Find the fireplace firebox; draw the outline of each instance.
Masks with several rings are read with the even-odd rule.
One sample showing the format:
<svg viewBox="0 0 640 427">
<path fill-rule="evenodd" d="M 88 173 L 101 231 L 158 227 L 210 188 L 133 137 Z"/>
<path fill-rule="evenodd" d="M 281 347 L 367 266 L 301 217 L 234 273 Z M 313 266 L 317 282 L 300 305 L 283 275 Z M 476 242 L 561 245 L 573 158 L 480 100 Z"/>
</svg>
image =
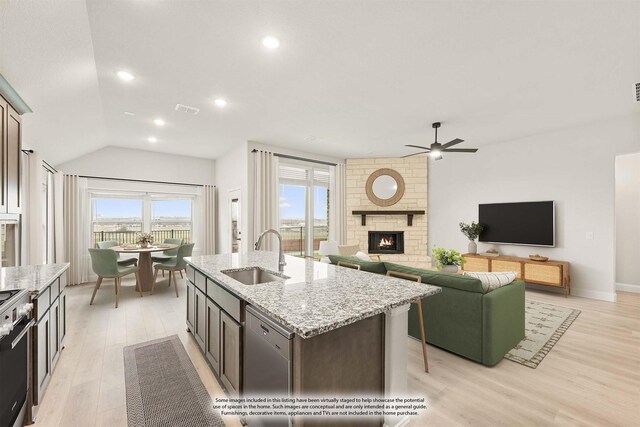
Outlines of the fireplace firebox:
<svg viewBox="0 0 640 427">
<path fill-rule="evenodd" d="M 368 234 L 369 238 L 368 253 L 373 254 L 404 254 L 404 232 L 400 231 L 369 231 Z"/>
</svg>

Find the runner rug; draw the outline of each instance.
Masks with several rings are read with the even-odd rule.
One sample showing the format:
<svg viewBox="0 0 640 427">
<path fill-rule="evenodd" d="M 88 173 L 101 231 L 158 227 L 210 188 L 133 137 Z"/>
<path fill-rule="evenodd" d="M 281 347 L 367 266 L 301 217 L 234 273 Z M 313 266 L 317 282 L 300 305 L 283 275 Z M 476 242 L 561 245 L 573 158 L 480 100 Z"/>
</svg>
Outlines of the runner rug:
<svg viewBox="0 0 640 427">
<path fill-rule="evenodd" d="M 124 356 L 128 427 L 178 426 L 182 427 L 203 426 L 224 426 L 223 420 L 213 408 L 213 403 L 196 370 L 177 335 L 163 338 L 125 347 Z"/>
<path fill-rule="evenodd" d="M 525 306 L 525 338 L 504 357 L 510 360 L 535 369 L 549 352 L 581 312 L 580 310 L 572 309 L 534 301 L 526 301 Z"/>
</svg>

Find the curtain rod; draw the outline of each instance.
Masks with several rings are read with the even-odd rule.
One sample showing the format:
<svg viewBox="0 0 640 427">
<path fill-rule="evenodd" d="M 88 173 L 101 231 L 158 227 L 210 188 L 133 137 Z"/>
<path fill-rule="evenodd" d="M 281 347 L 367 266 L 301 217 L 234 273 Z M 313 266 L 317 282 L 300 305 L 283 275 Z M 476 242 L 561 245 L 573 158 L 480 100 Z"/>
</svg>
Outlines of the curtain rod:
<svg viewBox="0 0 640 427">
<path fill-rule="evenodd" d="M 332 166 L 336 166 L 337 164 L 335 163 L 318 160 L 306 158 L 295 156 L 278 153 L 273 153 L 274 156 L 279 157 L 295 160 L 297 160 L 315 163 L 327 165 Z M 262 151 L 263 150 L 254 149 L 250 152 L 254 153 L 258 151 Z"/>
<path fill-rule="evenodd" d="M 47 162 L 48 161 L 43 160 L 41 161 L 45 164 L 47 168 L 53 172 L 58 172 L 58 170 Z M 29 155 L 34 153 L 34 150 L 30 149 L 21 149 L 21 151 L 25 154 Z"/>
<path fill-rule="evenodd" d="M 149 180 L 131 179 L 108 177 L 93 176 L 81 175 L 77 175 L 81 178 L 96 179 L 107 180 L 124 181 L 133 182 L 150 183 L 161 184 L 176 185 L 189 186 L 200 187 L 208 184 L 179 183 L 173 182 L 159 181 Z"/>
</svg>

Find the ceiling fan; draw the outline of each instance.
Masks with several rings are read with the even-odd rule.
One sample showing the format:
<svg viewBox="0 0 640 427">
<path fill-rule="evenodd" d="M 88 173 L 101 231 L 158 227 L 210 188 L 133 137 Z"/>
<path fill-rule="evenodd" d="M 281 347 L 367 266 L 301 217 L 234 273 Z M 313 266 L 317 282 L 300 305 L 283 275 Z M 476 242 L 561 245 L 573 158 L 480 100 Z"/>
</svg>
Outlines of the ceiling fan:
<svg viewBox="0 0 640 427">
<path fill-rule="evenodd" d="M 476 148 L 463 149 L 455 148 L 449 148 L 465 141 L 464 140 L 457 138 L 443 144 L 438 143 L 437 137 L 438 128 L 442 127 L 440 122 L 436 122 L 431 124 L 435 131 L 435 141 L 429 147 L 413 145 L 406 145 L 404 146 L 421 149 L 423 151 L 403 156 L 403 158 L 427 153 L 436 160 L 442 160 L 442 153 L 448 153 L 452 152 L 463 153 L 474 153 L 479 150 Z"/>
</svg>

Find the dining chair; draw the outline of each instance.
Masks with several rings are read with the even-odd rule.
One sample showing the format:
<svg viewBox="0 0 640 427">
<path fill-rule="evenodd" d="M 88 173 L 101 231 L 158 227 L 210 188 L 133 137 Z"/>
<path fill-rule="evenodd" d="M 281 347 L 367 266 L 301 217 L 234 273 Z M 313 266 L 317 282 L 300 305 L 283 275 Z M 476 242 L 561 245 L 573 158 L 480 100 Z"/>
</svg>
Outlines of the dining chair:
<svg viewBox="0 0 640 427">
<path fill-rule="evenodd" d="M 128 266 L 132 265 L 137 266 L 138 259 L 135 257 L 125 257 L 127 258 L 122 257 L 120 253 L 116 253 L 118 265 L 123 266 Z M 119 245 L 118 241 L 114 240 L 109 240 L 105 241 L 97 242 L 96 243 L 97 248 L 102 249 L 108 249 Z"/>
<path fill-rule="evenodd" d="M 169 249 L 164 251 L 160 254 L 152 255 L 151 260 L 158 263 L 164 263 L 177 256 L 178 247 L 183 244 L 184 239 L 180 238 L 166 238 L 162 243 L 169 244 L 174 244 L 178 246 L 177 248 Z M 181 276 L 183 279 L 182 271 L 180 271 Z M 163 278 L 164 276 L 164 269 L 163 271 Z"/>
<path fill-rule="evenodd" d="M 416 305 L 418 310 L 418 315 L 420 328 L 423 357 L 425 372 L 429 373 L 427 353 L 426 338 L 424 324 L 424 320 L 422 306 L 422 302 L 421 298 L 410 302 Z M 423 279 L 417 275 L 410 274 L 389 270 L 387 272 L 387 276 L 400 278 L 408 280 L 412 280 L 421 283 Z"/>
<path fill-rule="evenodd" d="M 101 285 L 104 278 L 114 278 L 115 282 L 115 293 L 116 295 L 115 308 L 118 308 L 119 297 L 122 277 L 126 276 L 130 274 L 135 274 L 136 280 L 136 285 L 140 293 L 140 297 L 143 297 L 139 279 L 138 266 L 122 266 L 117 263 L 117 253 L 110 249 L 98 249 L 90 248 L 89 251 L 91 258 L 93 271 L 98 275 L 98 278 L 91 298 L 90 305 L 92 305 L 97 292 Z"/>
<path fill-rule="evenodd" d="M 177 254 L 175 258 L 169 260 L 163 263 L 155 264 L 154 267 L 155 271 L 154 278 L 151 290 L 151 294 L 153 294 L 159 270 L 167 270 L 169 273 L 169 282 L 168 286 L 170 287 L 171 283 L 171 279 L 173 276 L 173 280 L 175 289 L 176 297 L 179 297 L 177 282 L 175 275 L 175 271 L 186 269 L 186 261 L 183 259 L 191 256 L 193 251 L 194 243 L 182 245 L 177 249 Z"/>
</svg>

